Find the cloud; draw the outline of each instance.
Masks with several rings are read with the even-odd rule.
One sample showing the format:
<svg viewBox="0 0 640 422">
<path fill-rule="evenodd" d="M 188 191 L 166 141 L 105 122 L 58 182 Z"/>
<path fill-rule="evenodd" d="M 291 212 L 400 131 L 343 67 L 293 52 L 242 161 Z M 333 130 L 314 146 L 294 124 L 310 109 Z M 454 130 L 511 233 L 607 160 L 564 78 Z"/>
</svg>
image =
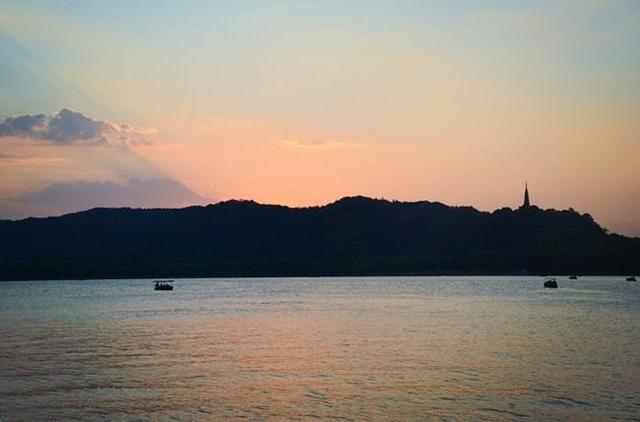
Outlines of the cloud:
<svg viewBox="0 0 640 422">
<path fill-rule="evenodd" d="M 16 198 L 0 201 L 0 218 L 21 218 L 29 216 L 42 216 L 59 215 L 99 207 L 173 208 L 204 204 L 210 201 L 185 186 L 177 180 L 161 178 L 130 178 L 126 184 L 120 184 L 109 181 L 83 181 L 61 182 L 51 184 L 42 190 L 25 194 Z"/>
<path fill-rule="evenodd" d="M 292 144 L 300 146 L 318 146 L 325 145 L 329 142 L 328 140 L 318 139 L 312 139 L 310 140 L 286 140 L 284 141 L 285 143 Z"/>
<path fill-rule="evenodd" d="M 129 146 L 144 145 L 150 143 L 150 137 L 156 131 L 148 128 L 137 128 L 126 124 L 94 119 L 80 112 L 64 108 L 54 115 L 38 114 L 9 117 L 0 123 L 0 137 L 15 137 L 36 140 L 48 141 L 57 145 L 87 145 L 110 146 Z"/>
<path fill-rule="evenodd" d="M 127 124 L 96 119 L 77 111 L 64 108 L 55 114 L 26 114 L 0 119 L 0 217 L 13 219 L 33 216 L 40 217 L 63 214 L 98 207 L 114 207 L 171 208 L 208 203 L 206 199 L 166 173 L 163 169 L 145 156 L 150 151 L 181 147 L 151 141 L 154 130 L 137 128 Z"/>
<path fill-rule="evenodd" d="M 42 157 L 38 156 L 28 157 L 12 154 L 9 154 L 0 152 L 0 163 L 6 163 L 16 165 L 36 165 L 45 163 L 49 163 L 66 162 L 67 160 L 63 158 L 55 157 Z"/>
<path fill-rule="evenodd" d="M 17 156 L 0 152 L 0 161 L 10 161 L 16 158 L 17 158 Z"/>
<path fill-rule="evenodd" d="M 285 146 L 306 148 L 305 147 L 322 149 L 352 149 L 375 150 L 384 149 L 380 146 L 375 144 L 367 144 L 363 143 L 330 139 L 303 139 L 288 138 L 281 140 L 281 144 Z"/>
</svg>

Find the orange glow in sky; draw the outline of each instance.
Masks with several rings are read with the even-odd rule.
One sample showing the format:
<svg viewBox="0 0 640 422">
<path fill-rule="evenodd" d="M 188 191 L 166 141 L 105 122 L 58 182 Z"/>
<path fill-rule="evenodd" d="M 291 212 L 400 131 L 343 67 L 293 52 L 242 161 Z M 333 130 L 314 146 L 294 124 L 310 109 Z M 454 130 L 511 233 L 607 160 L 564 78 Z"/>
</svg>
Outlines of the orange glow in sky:
<svg viewBox="0 0 640 422">
<path fill-rule="evenodd" d="M 640 236 L 640 51 L 640 7 L 634 2 L 475 2 L 403 1 L 368 3 L 262 3 L 251 5 L 192 3 L 184 7 L 170 4 L 138 5 L 90 3 L 67 9 L 37 2 L 8 2 L 0 13 L 1 88 L 0 117 L 55 113 L 66 106 L 96 120 L 125 123 L 133 128 L 110 131 L 109 145 L 30 139 L 0 127 L 0 209 L 8 217 L 29 213 L 19 202 L 23 194 L 78 180 L 126 182 L 130 177 L 163 177 L 177 180 L 209 202 L 237 198 L 299 206 L 328 203 L 350 194 L 405 200 L 430 200 L 488 210 L 519 205 L 524 182 L 529 181 L 533 202 L 539 206 L 588 212 L 609 229 Z"/>
</svg>

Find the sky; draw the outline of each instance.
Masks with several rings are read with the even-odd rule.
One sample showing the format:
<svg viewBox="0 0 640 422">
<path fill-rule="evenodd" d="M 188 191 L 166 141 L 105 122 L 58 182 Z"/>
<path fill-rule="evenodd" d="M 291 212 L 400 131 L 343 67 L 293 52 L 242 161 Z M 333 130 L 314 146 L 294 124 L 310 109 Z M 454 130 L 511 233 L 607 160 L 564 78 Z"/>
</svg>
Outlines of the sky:
<svg viewBox="0 0 640 422">
<path fill-rule="evenodd" d="M 634 0 L 500 1 L 158 1 L 0 1 L 0 218 L 51 215 L 97 206 L 185 206 L 235 198 L 297 206 L 325 204 L 351 194 L 401 200 L 428 200 L 489 210 L 520 206 L 525 182 L 529 185 L 532 202 L 543 208 L 572 209 L 589 214 L 611 231 L 640 237 L 640 3 Z"/>
</svg>

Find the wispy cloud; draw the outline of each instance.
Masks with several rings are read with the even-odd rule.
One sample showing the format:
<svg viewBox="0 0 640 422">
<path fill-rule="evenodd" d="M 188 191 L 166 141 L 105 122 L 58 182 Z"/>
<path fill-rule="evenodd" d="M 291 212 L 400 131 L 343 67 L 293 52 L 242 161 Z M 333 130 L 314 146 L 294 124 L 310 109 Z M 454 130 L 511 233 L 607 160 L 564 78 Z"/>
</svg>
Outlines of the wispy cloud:
<svg viewBox="0 0 640 422">
<path fill-rule="evenodd" d="M 288 144 L 291 144 L 301 146 L 319 146 L 326 145 L 330 142 L 328 140 L 318 139 L 312 139 L 310 140 L 285 140 L 284 142 Z"/>
<path fill-rule="evenodd" d="M 92 118 L 78 111 L 64 108 L 54 115 L 39 114 L 8 117 L 0 123 L 0 138 L 14 137 L 40 141 L 46 141 L 56 145 L 87 145 L 110 146 L 122 146 L 126 147 L 149 144 L 151 142 L 150 137 L 155 133 L 155 129 L 134 127 L 125 123 L 116 123 Z"/>
<path fill-rule="evenodd" d="M 0 152 L 0 163 L 6 163 L 14 165 L 37 165 L 45 163 L 64 162 L 68 161 L 64 158 L 56 157 L 42 157 L 38 156 L 28 157 L 19 155 L 11 154 L 4 153 Z"/>
<path fill-rule="evenodd" d="M 375 150 L 383 148 L 378 145 L 332 139 L 308 139 L 286 138 L 280 141 L 283 146 L 297 147 L 342 149 L 360 149 Z"/>
</svg>

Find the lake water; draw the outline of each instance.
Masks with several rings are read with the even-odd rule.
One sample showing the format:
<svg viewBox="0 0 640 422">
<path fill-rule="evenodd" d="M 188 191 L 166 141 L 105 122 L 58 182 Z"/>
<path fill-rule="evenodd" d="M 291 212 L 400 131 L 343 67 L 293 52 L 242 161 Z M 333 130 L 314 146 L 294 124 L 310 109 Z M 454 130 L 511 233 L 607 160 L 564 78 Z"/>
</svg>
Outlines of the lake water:
<svg viewBox="0 0 640 422">
<path fill-rule="evenodd" d="M 0 420 L 189 419 L 307 420 L 312 419 L 361 420 L 498 420 L 640 420 L 640 283 L 627 282 L 621 277 L 584 277 L 576 281 L 559 278 L 560 289 L 544 289 L 542 277 L 375 277 L 349 278 L 179 279 L 173 292 L 154 292 L 151 280 L 0 282 Z"/>
</svg>

